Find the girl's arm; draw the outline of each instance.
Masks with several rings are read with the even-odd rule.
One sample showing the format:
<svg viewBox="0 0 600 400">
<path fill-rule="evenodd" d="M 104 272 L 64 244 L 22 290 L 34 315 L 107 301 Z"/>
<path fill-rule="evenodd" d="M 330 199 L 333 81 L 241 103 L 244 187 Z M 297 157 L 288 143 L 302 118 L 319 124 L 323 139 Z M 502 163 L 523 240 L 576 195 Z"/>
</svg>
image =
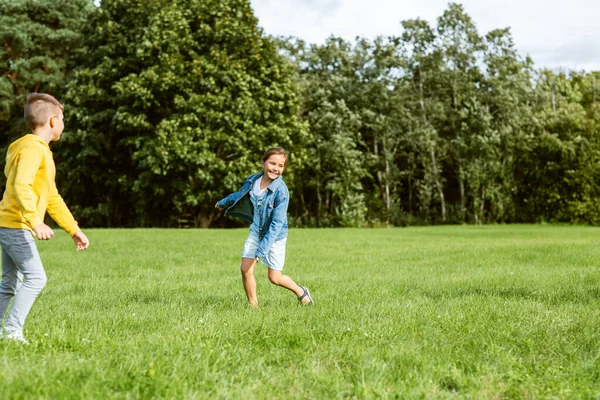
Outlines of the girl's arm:
<svg viewBox="0 0 600 400">
<path fill-rule="evenodd" d="M 262 239 L 255 256 L 257 256 L 263 259 L 277 238 L 286 219 L 289 202 L 289 196 L 286 196 L 277 204 L 273 210 L 271 223 L 268 231 Z"/>
<path fill-rule="evenodd" d="M 234 204 L 236 199 L 236 194 L 237 196 L 239 192 L 235 192 L 228 195 L 228 196 L 221 200 L 216 203 L 215 207 L 221 210 L 229 207 Z"/>
<path fill-rule="evenodd" d="M 250 179 L 252 176 L 247 178 L 242 186 L 239 191 L 230 194 L 226 197 L 215 204 L 215 208 L 219 209 L 220 210 L 225 209 L 230 207 L 239 199 L 240 193 L 244 188 L 244 187 Z"/>
</svg>

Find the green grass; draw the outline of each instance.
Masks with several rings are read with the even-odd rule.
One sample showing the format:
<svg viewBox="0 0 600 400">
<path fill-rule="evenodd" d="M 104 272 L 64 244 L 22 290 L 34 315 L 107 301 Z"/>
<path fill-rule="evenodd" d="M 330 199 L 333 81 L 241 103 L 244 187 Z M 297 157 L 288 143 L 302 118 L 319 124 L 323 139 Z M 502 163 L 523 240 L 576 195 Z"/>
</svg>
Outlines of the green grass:
<svg viewBox="0 0 600 400">
<path fill-rule="evenodd" d="M 0 340 L 0 398 L 98 399 L 311 398 L 597 398 L 600 394 L 600 228 L 559 226 L 492 226 L 385 229 L 290 230 L 285 271 L 298 283 L 309 287 L 317 307 L 299 307 L 293 293 L 268 283 L 266 267 L 256 268 L 260 310 L 247 309 L 239 272 L 239 258 L 247 230 L 86 230 L 92 244 L 88 251 L 77 253 L 71 240 L 62 232 L 49 242 L 37 242 L 50 280 L 31 311 L 25 331 L 30 347 Z"/>
</svg>

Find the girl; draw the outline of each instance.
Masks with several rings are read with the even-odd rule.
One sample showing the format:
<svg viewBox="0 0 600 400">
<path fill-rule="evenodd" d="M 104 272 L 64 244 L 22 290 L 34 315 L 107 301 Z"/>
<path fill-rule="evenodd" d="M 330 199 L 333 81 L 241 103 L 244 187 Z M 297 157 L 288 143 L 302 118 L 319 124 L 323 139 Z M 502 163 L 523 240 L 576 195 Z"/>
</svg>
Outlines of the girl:
<svg viewBox="0 0 600 400">
<path fill-rule="evenodd" d="M 254 267 L 258 261 L 262 261 L 268 268 L 268 277 L 271 283 L 281 286 L 295 293 L 301 304 L 315 305 L 307 288 L 296 284 L 290 277 L 282 274 L 285 258 L 285 251 L 288 232 L 287 215 L 287 210 L 289 202 L 289 192 L 281 176 L 287 164 L 288 158 L 284 149 L 280 147 L 274 147 L 267 150 L 262 159 L 263 172 L 252 175 L 246 179 L 241 189 L 216 203 L 215 207 L 220 210 L 226 209 L 225 214 L 245 219 L 251 222 L 250 231 L 242 252 L 241 271 L 244 288 L 250 307 L 258 307 L 258 302 L 256 294 L 256 282 L 254 276 Z"/>
</svg>

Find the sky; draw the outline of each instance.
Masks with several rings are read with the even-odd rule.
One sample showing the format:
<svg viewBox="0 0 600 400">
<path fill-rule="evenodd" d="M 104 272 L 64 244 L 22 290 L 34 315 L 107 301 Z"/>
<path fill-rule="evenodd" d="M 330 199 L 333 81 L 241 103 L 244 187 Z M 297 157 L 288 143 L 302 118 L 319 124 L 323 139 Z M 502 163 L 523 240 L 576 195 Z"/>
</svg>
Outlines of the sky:
<svg viewBox="0 0 600 400">
<path fill-rule="evenodd" d="M 522 56 L 529 55 L 537 68 L 550 68 L 555 70 L 600 71 L 600 0 L 465 0 L 459 2 L 471 17 L 481 36 L 496 28 L 510 28 L 516 48 Z M 448 1 L 440 0 L 250 0 L 259 24 L 267 34 L 298 37 L 310 43 L 323 44 L 326 38 L 333 35 L 353 42 L 357 36 L 373 39 L 377 36 L 401 35 L 401 20 L 420 18 L 426 20 L 435 28 L 437 19 L 447 9 Z"/>
</svg>

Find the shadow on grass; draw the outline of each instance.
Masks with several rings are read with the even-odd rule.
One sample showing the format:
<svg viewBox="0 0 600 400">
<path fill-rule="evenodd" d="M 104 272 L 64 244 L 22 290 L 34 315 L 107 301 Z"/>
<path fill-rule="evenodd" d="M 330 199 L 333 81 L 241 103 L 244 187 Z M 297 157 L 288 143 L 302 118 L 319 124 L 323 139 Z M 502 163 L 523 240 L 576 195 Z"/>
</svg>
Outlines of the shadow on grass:
<svg viewBox="0 0 600 400">
<path fill-rule="evenodd" d="M 432 289 L 421 289 L 417 291 L 426 297 L 436 300 L 445 300 L 453 298 L 475 297 L 490 298 L 498 298 L 516 300 L 522 300 L 535 301 L 554 305 L 565 304 L 596 304 L 600 299 L 600 288 L 596 287 L 580 288 L 562 288 L 556 291 L 543 290 L 537 290 L 533 288 L 516 286 L 508 287 L 473 286 L 469 287 Z"/>
</svg>

